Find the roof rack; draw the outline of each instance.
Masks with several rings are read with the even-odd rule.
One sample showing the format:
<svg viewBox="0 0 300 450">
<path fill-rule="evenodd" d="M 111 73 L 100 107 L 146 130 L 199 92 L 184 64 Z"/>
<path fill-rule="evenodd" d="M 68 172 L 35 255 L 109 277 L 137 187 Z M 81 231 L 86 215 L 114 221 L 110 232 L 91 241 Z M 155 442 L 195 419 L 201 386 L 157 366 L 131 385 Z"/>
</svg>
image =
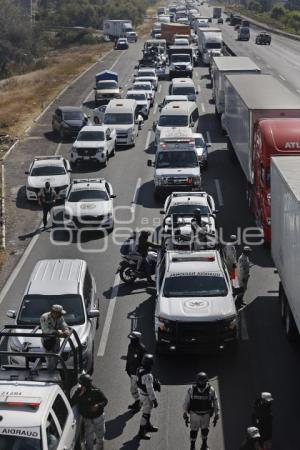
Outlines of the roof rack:
<svg viewBox="0 0 300 450">
<path fill-rule="evenodd" d="M 171 195 L 173 197 L 204 197 L 208 195 L 205 191 L 197 192 L 193 191 L 195 192 L 172 192 Z"/>
<path fill-rule="evenodd" d="M 87 183 L 101 183 L 105 181 L 103 178 L 93 178 L 89 179 L 76 179 L 72 180 L 72 184 Z"/>
<path fill-rule="evenodd" d="M 63 156 L 61 155 L 52 155 L 50 156 L 35 156 L 34 159 L 35 161 L 40 160 L 58 160 L 63 158 Z"/>
<path fill-rule="evenodd" d="M 1 365 L 0 368 L 0 380 L 13 381 L 11 382 L 30 381 L 56 383 L 60 385 L 68 397 L 70 397 L 72 387 L 77 383 L 78 376 L 83 370 L 82 345 L 77 333 L 74 329 L 70 328 L 70 335 L 64 338 L 58 352 L 54 353 L 47 352 L 43 350 L 38 352 L 31 352 L 28 343 L 24 343 L 22 352 L 0 350 Z M 28 325 L 5 325 L 0 331 L 0 345 L 3 349 L 4 341 L 9 337 L 33 337 L 40 338 L 53 337 L 53 334 L 47 333 L 40 333 L 41 329 L 40 326 Z M 8 361 L 9 356 L 22 357 L 25 361 L 24 365 L 3 364 L 1 360 L 5 359 Z M 56 361 L 55 369 L 50 371 L 47 367 L 42 367 L 42 362 L 48 357 L 54 357 Z M 73 364 L 71 369 L 67 368 L 65 360 L 69 358 L 71 352 Z M 70 350 L 64 351 L 68 343 Z"/>
</svg>

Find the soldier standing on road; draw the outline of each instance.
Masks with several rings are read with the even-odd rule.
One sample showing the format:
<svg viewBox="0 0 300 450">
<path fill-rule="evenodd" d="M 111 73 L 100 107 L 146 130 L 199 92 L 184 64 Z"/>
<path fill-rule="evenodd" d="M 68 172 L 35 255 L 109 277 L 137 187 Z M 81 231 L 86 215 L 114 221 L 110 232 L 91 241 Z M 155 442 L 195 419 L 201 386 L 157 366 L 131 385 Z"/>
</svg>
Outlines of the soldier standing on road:
<svg viewBox="0 0 300 450">
<path fill-rule="evenodd" d="M 245 440 L 242 444 L 239 450 L 261 450 L 260 443 L 260 435 L 259 430 L 255 427 L 250 427 L 248 428 L 247 429 L 247 436 Z"/>
<path fill-rule="evenodd" d="M 141 408 L 140 396 L 139 395 L 137 383 L 137 370 L 141 365 L 144 354 L 146 354 L 146 349 L 144 345 L 140 341 L 141 337 L 141 333 L 137 331 L 132 331 L 129 335 L 130 342 L 128 348 L 126 360 L 126 371 L 130 379 L 130 391 L 132 396 L 135 402 L 127 407 L 135 411 L 139 411 Z"/>
<path fill-rule="evenodd" d="M 201 210 L 198 208 L 193 211 L 193 215 L 194 215 L 191 221 L 191 250 L 198 250 L 203 249 L 203 245 L 205 244 L 206 245 L 208 241 L 208 231 L 206 223 L 203 222 L 202 217 Z"/>
<path fill-rule="evenodd" d="M 150 421 L 151 414 L 152 408 L 157 408 L 158 404 L 156 397 L 155 392 L 156 391 L 160 392 L 160 384 L 157 379 L 153 376 L 152 371 L 152 367 L 154 363 L 154 359 L 152 354 L 145 354 L 143 357 L 141 366 L 137 369 L 137 383 L 139 390 L 141 398 L 142 406 L 142 414 L 138 436 L 140 439 L 144 439 L 148 440 L 152 437 L 147 432 L 154 432 L 158 431 L 158 428 L 153 426 Z"/>
<path fill-rule="evenodd" d="M 43 333 L 53 334 L 53 337 L 46 337 L 42 338 L 42 344 L 44 348 L 47 353 L 58 353 L 60 348 L 60 337 L 66 337 L 70 334 L 70 330 L 63 317 L 66 313 L 61 305 L 54 304 L 56 305 L 52 305 L 50 312 L 45 313 L 41 316 L 40 321 L 41 329 Z M 47 365 L 49 370 L 54 370 L 56 366 L 57 361 L 55 357 L 47 357 Z"/>
<path fill-rule="evenodd" d="M 252 417 L 252 422 L 254 426 L 258 428 L 260 435 L 260 442 L 263 450 L 270 450 L 272 447 L 272 422 L 273 424 L 272 408 L 273 398 L 271 393 L 267 392 L 262 392 L 259 398 L 257 398 L 254 405 L 254 409 Z"/>
<path fill-rule="evenodd" d="M 230 238 L 230 242 L 227 242 L 223 247 L 222 251 L 224 259 L 224 261 L 226 265 L 230 275 L 230 278 L 233 279 L 235 278 L 235 270 L 237 266 L 237 254 L 236 247 L 235 243 L 237 238 L 236 235 L 231 235 Z"/>
<path fill-rule="evenodd" d="M 242 303 L 244 294 L 247 288 L 249 278 L 250 274 L 250 263 L 248 255 L 249 255 L 251 251 L 250 247 L 246 246 L 245 246 L 238 260 L 237 268 L 237 272 L 239 287 L 240 287 L 242 291 L 239 295 L 238 297 L 238 301 L 241 305 Z"/>
<path fill-rule="evenodd" d="M 204 372 L 197 373 L 196 383 L 189 388 L 184 401 L 183 407 L 184 411 L 183 416 L 187 426 L 190 418 L 190 450 L 194 450 L 199 429 L 201 429 L 202 439 L 202 443 L 201 450 L 209 450 L 207 442 L 209 432 L 210 418 L 214 415 L 213 425 L 216 426 L 216 424 L 219 419 L 219 402 L 215 391 L 208 381 L 208 375 Z"/>
<path fill-rule="evenodd" d="M 76 391 L 72 400 L 72 404 L 78 404 L 79 413 L 84 418 L 85 434 L 86 443 L 85 450 L 94 450 L 94 440 L 96 437 L 96 450 L 104 450 L 105 420 L 104 409 L 108 402 L 108 401 L 101 389 L 93 385 L 92 378 L 89 374 L 82 374 L 78 380 L 81 387 Z"/>
<path fill-rule="evenodd" d="M 38 199 L 39 204 L 42 206 L 43 212 L 43 224 L 44 228 L 46 228 L 48 217 L 48 213 L 50 213 L 55 203 L 56 199 L 56 195 L 55 190 L 51 187 L 49 182 L 47 181 L 44 188 L 42 188 L 39 194 Z"/>
</svg>

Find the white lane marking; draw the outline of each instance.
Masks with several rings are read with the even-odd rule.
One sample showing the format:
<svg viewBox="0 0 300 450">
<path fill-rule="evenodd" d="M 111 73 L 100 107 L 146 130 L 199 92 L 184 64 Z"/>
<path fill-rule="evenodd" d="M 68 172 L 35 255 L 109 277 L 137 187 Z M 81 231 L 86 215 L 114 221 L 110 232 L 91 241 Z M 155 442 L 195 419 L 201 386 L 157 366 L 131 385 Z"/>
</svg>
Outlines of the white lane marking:
<svg viewBox="0 0 300 450">
<path fill-rule="evenodd" d="M 19 142 L 19 140 L 18 138 L 15 142 L 9 149 L 5 154 L 2 159 L 3 162 L 9 155 L 14 148 Z"/>
<path fill-rule="evenodd" d="M 249 340 L 249 336 L 248 331 L 246 319 L 244 309 L 241 313 L 241 318 L 240 323 L 241 329 L 240 327 L 241 339 L 243 341 Z"/>
<path fill-rule="evenodd" d="M 122 57 L 125 52 L 125 50 L 122 51 L 122 52 L 116 60 L 112 65 L 109 70 L 112 70 L 119 61 L 121 57 Z"/>
<path fill-rule="evenodd" d="M 286 81 L 286 79 L 281 75 L 278 76 L 284 81 Z"/>
<path fill-rule="evenodd" d="M 158 88 L 158 93 L 162 92 L 161 91 L 162 85 L 160 84 Z"/>
<path fill-rule="evenodd" d="M 156 115 L 157 111 L 158 105 L 156 102 L 153 109 L 153 115 Z"/>
<path fill-rule="evenodd" d="M 215 179 L 215 182 L 217 194 L 219 206 L 224 206 L 223 197 L 221 190 L 220 183 L 219 179 Z"/>
<path fill-rule="evenodd" d="M 149 148 L 151 136 L 151 131 L 149 130 L 147 134 L 147 137 L 145 146 L 145 150 L 147 150 Z"/>
<path fill-rule="evenodd" d="M 110 327 L 112 322 L 116 301 L 118 295 L 118 291 L 120 282 L 120 278 L 119 274 L 116 274 L 110 298 L 106 317 L 101 337 L 97 354 L 97 357 L 103 357 L 105 353 L 107 343 L 109 335 Z"/>
<path fill-rule="evenodd" d="M 296 89 L 296 92 L 300 94 L 300 89 Z"/>
<path fill-rule="evenodd" d="M 6 215 L 5 208 L 5 168 L 3 163 L 1 168 L 2 174 L 2 198 L 1 202 L 2 210 L 2 246 L 5 250 L 6 244 L 6 228 L 5 219 Z"/>
<path fill-rule="evenodd" d="M 141 177 L 140 176 L 137 180 L 137 181 L 134 193 L 132 202 L 131 203 L 131 212 L 134 213 L 138 197 L 139 191 L 142 181 Z"/>
<path fill-rule="evenodd" d="M 55 153 L 55 156 L 59 154 L 62 144 L 61 141 L 57 146 Z"/>
<path fill-rule="evenodd" d="M 88 100 L 92 95 L 94 91 L 95 90 L 91 90 L 83 101 L 82 104 L 83 102 L 83 104 L 87 102 Z"/>
<path fill-rule="evenodd" d="M 201 91 L 201 87 L 199 83 L 197 87 L 198 89 L 198 93 L 202 92 Z"/>
<path fill-rule="evenodd" d="M 211 139 L 210 132 L 208 131 L 206 131 L 207 139 L 207 143 L 211 143 Z"/>
<path fill-rule="evenodd" d="M 205 111 L 205 107 L 204 103 L 201 103 L 201 108 L 204 113 Z"/>
</svg>

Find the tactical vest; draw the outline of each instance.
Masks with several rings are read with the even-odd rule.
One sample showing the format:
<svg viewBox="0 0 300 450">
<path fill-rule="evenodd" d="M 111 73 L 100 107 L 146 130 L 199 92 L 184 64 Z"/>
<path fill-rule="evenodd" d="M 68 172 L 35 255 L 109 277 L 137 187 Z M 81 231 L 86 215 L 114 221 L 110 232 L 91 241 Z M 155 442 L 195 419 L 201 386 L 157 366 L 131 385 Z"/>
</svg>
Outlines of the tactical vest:
<svg viewBox="0 0 300 450">
<path fill-rule="evenodd" d="M 190 404 L 190 411 L 192 411 L 198 413 L 210 413 L 212 410 L 213 406 L 212 395 L 212 391 L 211 386 L 207 386 L 203 392 L 200 391 L 196 385 L 194 385 L 193 387 L 192 385 L 192 390 Z"/>
<path fill-rule="evenodd" d="M 138 388 L 142 390 L 145 393 L 147 393 L 146 385 L 142 382 L 142 377 L 145 375 L 150 373 L 150 369 L 142 367 L 139 367 L 137 370 L 137 384 Z"/>
<path fill-rule="evenodd" d="M 51 186 L 49 190 L 47 190 L 44 188 L 43 187 L 43 191 L 44 201 L 47 203 L 49 203 L 53 201 L 54 196 L 53 189 L 52 190 Z"/>
</svg>

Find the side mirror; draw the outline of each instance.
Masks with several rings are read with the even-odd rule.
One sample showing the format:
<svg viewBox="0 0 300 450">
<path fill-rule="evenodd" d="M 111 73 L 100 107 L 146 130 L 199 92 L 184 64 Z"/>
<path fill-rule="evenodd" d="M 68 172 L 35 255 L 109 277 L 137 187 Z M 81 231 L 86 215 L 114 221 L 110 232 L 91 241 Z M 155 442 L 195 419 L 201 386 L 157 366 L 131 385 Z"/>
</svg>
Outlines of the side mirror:
<svg viewBox="0 0 300 450">
<path fill-rule="evenodd" d="M 135 64 L 134 69 L 138 70 L 140 68 L 138 67 L 140 66 L 136 65 Z"/>
<path fill-rule="evenodd" d="M 7 316 L 8 317 L 14 319 L 16 318 L 16 311 L 14 310 L 8 310 L 6 314 Z"/>
<path fill-rule="evenodd" d="M 157 127 L 157 121 L 154 121 L 153 124 L 152 128 L 153 128 L 154 131 Z"/>
<path fill-rule="evenodd" d="M 147 165 L 148 167 L 152 167 L 153 165 L 153 164 L 152 160 L 147 160 Z"/>
<path fill-rule="evenodd" d="M 221 211 L 218 210 L 215 210 L 214 209 L 213 214 L 217 214 Z"/>
<path fill-rule="evenodd" d="M 97 89 L 97 87 L 95 87 L 92 89 L 96 91 Z"/>
<path fill-rule="evenodd" d="M 165 214 L 165 211 L 164 210 L 160 210 L 160 214 Z"/>
<path fill-rule="evenodd" d="M 29 171 L 27 171 L 23 172 L 27 175 L 29 175 Z"/>
<path fill-rule="evenodd" d="M 90 310 L 87 314 L 88 319 L 97 318 L 101 315 L 100 314 L 99 310 Z"/>
<path fill-rule="evenodd" d="M 122 91 L 123 89 L 123 87 L 121 86 L 119 86 L 119 90 Z"/>
<path fill-rule="evenodd" d="M 194 127 L 195 123 L 193 122 L 191 122 L 190 127 Z"/>
<path fill-rule="evenodd" d="M 71 173 L 72 173 L 72 169 L 68 169 L 68 172 Z"/>
<path fill-rule="evenodd" d="M 158 107 L 160 110 L 164 107 L 163 106 L 162 104 L 159 104 Z"/>
<path fill-rule="evenodd" d="M 207 143 L 206 145 L 207 147 L 211 147 L 212 144 L 211 143 Z"/>
<path fill-rule="evenodd" d="M 118 197 L 114 194 L 111 194 L 110 197 L 111 198 L 115 198 Z"/>
<path fill-rule="evenodd" d="M 196 93 L 197 96 L 199 93 L 199 91 L 194 92 Z"/>
</svg>

